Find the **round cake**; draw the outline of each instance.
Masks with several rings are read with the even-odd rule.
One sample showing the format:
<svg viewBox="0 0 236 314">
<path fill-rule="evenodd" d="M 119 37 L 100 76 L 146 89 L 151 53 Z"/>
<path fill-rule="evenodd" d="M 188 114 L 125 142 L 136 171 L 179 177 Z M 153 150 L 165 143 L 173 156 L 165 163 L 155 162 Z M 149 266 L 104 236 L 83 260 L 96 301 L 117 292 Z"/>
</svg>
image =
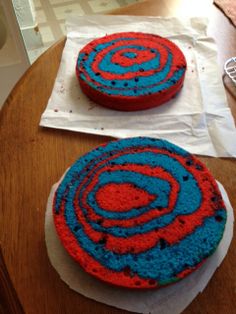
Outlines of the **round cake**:
<svg viewBox="0 0 236 314">
<path fill-rule="evenodd" d="M 109 35 L 92 41 L 81 50 L 78 57 L 76 67 L 76 72 L 82 91 L 91 99 L 99 104 L 113 109 L 127 111 L 141 110 L 151 108 L 160 105 L 174 97 L 183 85 L 186 68 L 186 61 L 184 56 L 180 49 L 172 42 L 165 38 L 156 35 L 134 32 L 126 32 Z"/>
<path fill-rule="evenodd" d="M 143 137 L 114 141 L 98 147 L 80 158 L 68 171 L 59 185 L 54 195 L 53 214 L 56 230 L 65 249 L 86 272 L 110 284 L 129 288 L 140 289 L 156 288 L 177 282 L 198 268 L 216 249 L 223 235 L 226 221 L 226 209 L 216 182 L 205 166 L 195 157 L 186 151 L 167 141 Z"/>
</svg>

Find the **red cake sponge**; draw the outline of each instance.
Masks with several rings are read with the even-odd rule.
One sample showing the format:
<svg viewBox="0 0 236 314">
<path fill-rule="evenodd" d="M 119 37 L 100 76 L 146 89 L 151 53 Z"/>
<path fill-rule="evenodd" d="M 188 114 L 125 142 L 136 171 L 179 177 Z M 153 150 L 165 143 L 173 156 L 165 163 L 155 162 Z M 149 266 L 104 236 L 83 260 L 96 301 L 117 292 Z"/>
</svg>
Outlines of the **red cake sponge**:
<svg viewBox="0 0 236 314">
<path fill-rule="evenodd" d="M 151 34 L 132 32 L 118 33 L 110 35 L 94 40 L 88 44 L 80 51 L 76 66 L 76 72 L 82 91 L 95 102 L 112 109 L 127 111 L 141 110 L 151 108 L 160 105 L 174 97 L 183 85 L 186 67 L 186 60 L 181 50 L 172 42 L 165 38 Z"/>
<path fill-rule="evenodd" d="M 135 289 L 143 289 L 158 288 L 179 281 L 198 268 L 216 249 L 223 235 L 227 215 L 225 206 L 215 180 L 204 165 L 198 159 L 179 147 L 166 141 L 149 138 L 133 138 L 114 141 L 98 147 L 82 157 L 71 167 L 60 184 L 54 196 L 53 212 L 56 229 L 62 243 L 66 250 L 81 266 L 88 273 L 110 284 Z"/>
</svg>

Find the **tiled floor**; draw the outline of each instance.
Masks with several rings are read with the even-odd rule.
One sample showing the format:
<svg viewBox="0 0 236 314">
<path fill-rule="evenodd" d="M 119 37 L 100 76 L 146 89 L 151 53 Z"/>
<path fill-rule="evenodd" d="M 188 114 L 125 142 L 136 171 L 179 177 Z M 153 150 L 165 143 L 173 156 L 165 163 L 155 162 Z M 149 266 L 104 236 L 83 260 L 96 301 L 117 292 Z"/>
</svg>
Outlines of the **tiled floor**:
<svg viewBox="0 0 236 314">
<path fill-rule="evenodd" d="M 43 45 L 41 48 L 36 49 L 28 51 L 31 62 L 34 62 L 43 51 L 44 51 L 56 41 L 66 34 L 65 25 L 65 20 L 68 14 L 72 13 L 80 15 L 93 14 L 102 14 L 108 11 L 130 4 L 140 1 L 141 0 L 33 0 L 35 5 L 36 13 L 36 17 L 38 24 L 40 33 L 42 37 Z"/>
</svg>

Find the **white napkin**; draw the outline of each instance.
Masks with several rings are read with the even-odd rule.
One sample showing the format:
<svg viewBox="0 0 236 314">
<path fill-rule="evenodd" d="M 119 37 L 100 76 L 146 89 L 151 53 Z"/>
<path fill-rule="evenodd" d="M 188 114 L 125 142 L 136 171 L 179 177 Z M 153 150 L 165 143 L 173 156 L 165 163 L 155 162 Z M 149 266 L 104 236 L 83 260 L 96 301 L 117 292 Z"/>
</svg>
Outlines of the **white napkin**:
<svg viewBox="0 0 236 314">
<path fill-rule="evenodd" d="M 45 222 L 45 230 L 46 244 L 49 258 L 51 263 L 58 273 L 63 281 L 68 284 L 70 288 L 87 297 L 106 304 L 119 308 L 134 312 L 149 314 L 177 314 L 182 312 L 200 292 L 202 292 L 218 267 L 222 262 L 229 248 L 233 234 L 233 227 L 234 219 L 233 210 L 230 204 L 227 194 L 222 185 L 218 182 L 219 187 L 223 197 L 227 210 L 227 220 L 224 235 L 215 253 L 196 271 L 176 284 L 158 290 L 142 291 L 131 291 L 124 289 L 110 286 L 94 278 L 83 271 L 80 267 L 68 254 L 62 246 L 55 230 L 52 213 L 52 204 L 54 193 L 59 183 L 55 184 L 52 188 L 49 196 L 46 213 Z"/>
<path fill-rule="evenodd" d="M 190 152 L 196 154 L 224 157 L 236 157 L 236 131 L 232 115 L 227 103 L 220 73 L 218 72 L 216 46 L 212 39 L 206 35 L 207 23 L 206 19 L 200 18 L 180 19 L 172 18 L 125 16 L 95 16 L 70 17 L 67 24 L 68 33 L 59 71 L 57 75 L 54 87 L 46 109 L 41 118 L 40 125 L 49 127 L 96 134 L 107 135 L 120 138 L 138 136 L 147 136 L 166 139 L 184 148 Z M 126 31 L 138 31 L 156 34 L 166 37 L 175 42 L 181 49 L 186 57 L 187 63 L 187 68 L 184 86 L 178 96 L 161 107 L 137 112 L 120 112 L 105 108 L 89 100 L 81 91 L 75 73 L 76 59 L 81 48 L 93 39 L 112 33 Z"/>
</svg>

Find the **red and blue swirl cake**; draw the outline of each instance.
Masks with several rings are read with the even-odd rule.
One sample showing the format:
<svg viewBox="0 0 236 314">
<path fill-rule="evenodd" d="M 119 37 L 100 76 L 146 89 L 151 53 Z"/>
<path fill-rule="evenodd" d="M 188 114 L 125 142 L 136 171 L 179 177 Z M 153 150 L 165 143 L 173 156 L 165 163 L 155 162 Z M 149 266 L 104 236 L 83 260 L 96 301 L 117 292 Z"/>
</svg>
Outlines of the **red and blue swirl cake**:
<svg viewBox="0 0 236 314">
<path fill-rule="evenodd" d="M 194 271 L 215 251 L 223 235 L 227 216 L 224 204 L 216 182 L 205 166 L 195 157 L 186 151 L 167 141 L 143 137 L 114 141 L 98 147 L 80 158 L 68 171 L 55 192 L 53 208 L 53 213 L 56 230 L 63 245 L 68 252 L 81 266 L 88 273 L 110 284 L 131 288 L 158 288 L 178 281 Z"/>
<path fill-rule="evenodd" d="M 111 34 L 94 40 L 88 44 L 80 51 L 76 66 L 76 73 L 79 80 L 82 91 L 91 99 L 97 103 L 113 109 L 127 111 L 141 110 L 151 108 L 160 105 L 174 97 L 181 88 L 183 84 L 186 68 L 186 61 L 184 56 L 180 49 L 172 42 L 166 39 L 156 35 L 133 32 Z"/>
</svg>

